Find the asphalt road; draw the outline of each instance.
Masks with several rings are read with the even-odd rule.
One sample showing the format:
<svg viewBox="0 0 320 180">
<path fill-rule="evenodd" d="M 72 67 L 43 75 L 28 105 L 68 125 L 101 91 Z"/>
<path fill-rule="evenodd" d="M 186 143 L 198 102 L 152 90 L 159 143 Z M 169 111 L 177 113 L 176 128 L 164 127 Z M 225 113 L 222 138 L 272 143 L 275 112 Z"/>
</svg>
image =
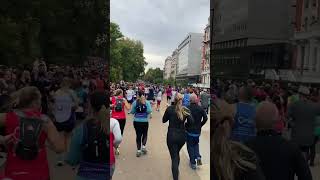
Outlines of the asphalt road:
<svg viewBox="0 0 320 180">
<path fill-rule="evenodd" d="M 135 132 L 133 126 L 132 117 L 130 114 L 127 118 L 127 122 L 124 133 L 123 141 L 120 148 L 120 155 L 117 157 L 116 168 L 113 180 L 128 180 L 126 179 L 145 180 L 153 179 L 162 180 L 168 180 L 172 179 L 170 155 L 166 143 L 166 136 L 168 124 L 162 124 L 162 117 L 167 105 L 163 103 L 160 113 L 155 111 L 154 110 L 152 119 L 149 122 L 148 140 L 147 144 L 148 154 L 139 158 L 136 157 Z M 204 164 L 196 170 L 192 170 L 189 166 L 188 155 L 185 145 L 183 149 L 180 153 L 180 179 L 185 180 L 210 180 L 210 172 L 209 167 L 210 159 L 209 130 L 210 125 L 208 122 L 204 127 L 200 141 L 200 150 Z"/>
</svg>

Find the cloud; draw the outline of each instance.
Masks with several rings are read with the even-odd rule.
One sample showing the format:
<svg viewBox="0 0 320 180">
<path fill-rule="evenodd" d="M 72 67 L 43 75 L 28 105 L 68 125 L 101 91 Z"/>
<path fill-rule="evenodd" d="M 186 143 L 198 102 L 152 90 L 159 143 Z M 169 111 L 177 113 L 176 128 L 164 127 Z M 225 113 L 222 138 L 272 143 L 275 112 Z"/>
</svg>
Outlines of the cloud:
<svg viewBox="0 0 320 180">
<path fill-rule="evenodd" d="M 210 13 L 210 0 L 111 0 L 111 21 L 119 24 L 121 30 L 125 36 L 141 41 L 144 44 L 145 56 L 148 63 L 148 67 L 156 67 L 163 66 L 165 58 L 171 55 L 173 51 L 189 32 L 198 32 L 203 33 L 205 27 L 208 22 L 208 18 Z"/>
</svg>

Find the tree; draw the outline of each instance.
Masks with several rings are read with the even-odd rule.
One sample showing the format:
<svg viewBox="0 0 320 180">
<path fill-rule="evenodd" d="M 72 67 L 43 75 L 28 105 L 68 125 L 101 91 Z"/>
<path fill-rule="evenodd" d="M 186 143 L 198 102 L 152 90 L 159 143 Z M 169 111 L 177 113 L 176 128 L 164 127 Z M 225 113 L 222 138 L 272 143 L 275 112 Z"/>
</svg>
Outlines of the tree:
<svg viewBox="0 0 320 180">
<path fill-rule="evenodd" d="M 131 82 L 135 82 L 138 78 L 139 79 L 147 64 L 143 55 L 144 51 L 142 42 L 130 39 L 123 36 L 118 25 L 114 23 L 110 23 L 110 45 L 111 53 L 110 51 L 111 56 L 110 67 L 110 77 L 111 81 L 116 82 L 122 80 Z"/>
<path fill-rule="evenodd" d="M 30 63 L 37 57 L 42 56 L 50 62 L 71 63 L 77 62 L 85 60 L 89 56 L 103 56 L 106 52 L 108 48 L 106 46 L 108 42 L 106 37 L 108 24 L 109 8 L 107 1 L 103 0 L 83 0 L 75 1 L 53 0 L 34 0 L 30 1 L 12 0 L 2 0 L 0 8 L 0 53 L 1 63 L 7 64 Z"/>
<path fill-rule="evenodd" d="M 157 84 L 162 83 L 163 83 L 163 70 L 162 70 L 159 68 L 154 68 L 156 69 L 151 68 L 149 69 L 148 70 L 144 76 L 144 80 L 148 82 Z"/>
</svg>

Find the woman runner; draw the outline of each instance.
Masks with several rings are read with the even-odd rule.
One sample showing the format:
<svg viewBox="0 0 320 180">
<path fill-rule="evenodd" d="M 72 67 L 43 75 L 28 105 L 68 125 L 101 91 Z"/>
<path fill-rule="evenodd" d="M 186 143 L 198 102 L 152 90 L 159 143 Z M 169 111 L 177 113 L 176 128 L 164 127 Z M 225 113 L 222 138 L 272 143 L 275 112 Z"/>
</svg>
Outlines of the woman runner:
<svg viewBox="0 0 320 180">
<path fill-rule="evenodd" d="M 147 141 L 148 130 L 149 124 L 149 116 L 152 111 L 151 105 L 149 101 L 146 100 L 145 96 L 140 92 L 138 95 L 137 100 L 133 103 L 132 107 L 131 112 L 134 116 L 134 122 L 133 122 L 136 133 L 136 137 L 137 151 L 136 156 L 139 157 L 143 154 L 147 153 L 146 145 Z"/>
<path fill-rule="evenodd" d="M 167 145 L 170 153 L 172 164 L 172 170 L 173 178 L 174 180 L 178 180 L 179 174 L 179 169 L 180 157 L 179 153 L 185 143 L 186 139 L 185 126 L 186 121 L 191 121 L 192 119 L 190 115 L 190 111 L 186 108 L 182 106 L 182 104 L 183 96 L 177 92 L 175 102 L 177 103 L 173 106 L 169 106 L 166 110 L 162 119 L 163 123 L 165 123 L 169 121 L 169 126 L 167 136 Z"/>
</svg>

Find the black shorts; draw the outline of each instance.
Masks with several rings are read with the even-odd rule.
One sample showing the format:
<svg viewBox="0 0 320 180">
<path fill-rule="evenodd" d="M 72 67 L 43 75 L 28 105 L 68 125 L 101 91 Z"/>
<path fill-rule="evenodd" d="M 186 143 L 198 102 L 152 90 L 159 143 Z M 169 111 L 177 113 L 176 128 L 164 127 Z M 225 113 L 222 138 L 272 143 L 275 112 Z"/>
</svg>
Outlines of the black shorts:
<svg viewBox="0 0 320 180">
<path fill-rule="evenodd" d="M 134 101 L 134 99 L 130 99 L 132 100 L 127 100 L 129 104 L 132 104 Z"/>
<path fill-rule="evenodd" d="M 311 147 L 312 146 L 300 146 L 300 150 L 305 153 L 308 153 Z"/>
<path fill-rule="evenodd" d="M 58 132 L 64 132 L 68 133 L 72 132 L 73 128 L 74 130 L 75 124 L 75 119 L 74 121 L 75 116 L 74 118 L 75 115 L 71 115 L 73 116 L 67 121 L 59 123 L 61 122 L 54 122 L 54 123 L 56 127 Z"/>
</svg>

